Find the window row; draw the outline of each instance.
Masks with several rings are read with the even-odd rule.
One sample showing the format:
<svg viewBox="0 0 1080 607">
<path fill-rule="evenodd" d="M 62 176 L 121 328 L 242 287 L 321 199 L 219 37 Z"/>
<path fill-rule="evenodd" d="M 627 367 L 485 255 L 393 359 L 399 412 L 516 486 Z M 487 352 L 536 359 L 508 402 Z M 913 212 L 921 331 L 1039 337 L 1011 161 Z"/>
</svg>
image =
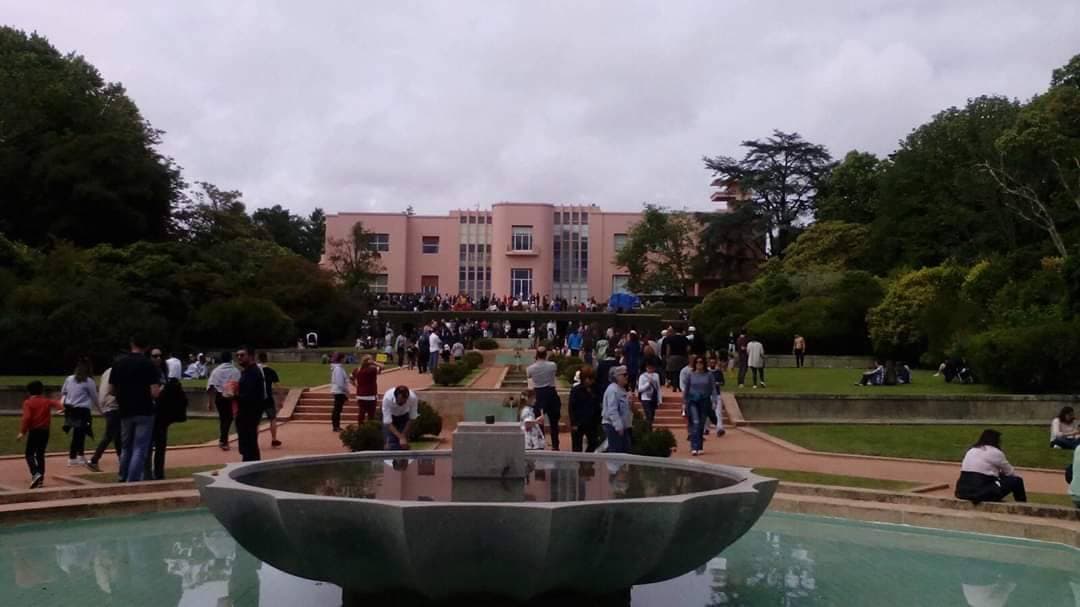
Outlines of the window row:
<svg viewBox="0 0 1080 607">
<path fill-rule="evenodd" d="M 553 218 L 554 225 L 588 225 L 588 219 L 589 215 L 587 212 L 569 211 L 555 211 Z"/>
<path fill-rule="evenodd" d="M 492 224 L 492 216 L 461 215 L 459 218 L 461 224 Z"/>
</svg>

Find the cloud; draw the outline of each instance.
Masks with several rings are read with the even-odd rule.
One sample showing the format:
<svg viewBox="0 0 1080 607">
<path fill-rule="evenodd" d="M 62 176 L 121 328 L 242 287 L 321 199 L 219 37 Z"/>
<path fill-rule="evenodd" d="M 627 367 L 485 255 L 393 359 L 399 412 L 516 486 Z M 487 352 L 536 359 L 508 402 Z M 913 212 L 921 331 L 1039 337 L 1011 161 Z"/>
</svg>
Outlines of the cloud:
<svg viewBox="0 0 1080 607">
<path fill-rule="evenodd" d="M 1046 87 L 1050 71 L 1078 52 L 1075 36 L 1080 10 L 1071 0 L 1020 4 L 1002 1 L 728 2 L 591 2 L 495 3 L 478 1 L 366 3 L 213 2 L 151 3 L 100 0 L 80 3 L 0 1 L 4 23 L 47 35 L 60 50 L 83 53 L 108 79 L 123 82 L 148 119 L 166 132 L 163 150 L 184 166 L 186 177 L 242 190 L 250 206 L 281 204 L 303 213 L 319 205 L 330 212 L 368 209 L 437 212 L 506 200 L 592 202 L 611 210 L 633 210 L 645 201 L 708 209 L 709 176 L 700 163 L 701 155 L 740 155 L 739 141 L 768 135 L 773 128 L 798 131 L 840 156 L 853 147 L 887 155 L 909 131 L 942 109 L 986 92 L 1026 98 Z"/>
</svg>

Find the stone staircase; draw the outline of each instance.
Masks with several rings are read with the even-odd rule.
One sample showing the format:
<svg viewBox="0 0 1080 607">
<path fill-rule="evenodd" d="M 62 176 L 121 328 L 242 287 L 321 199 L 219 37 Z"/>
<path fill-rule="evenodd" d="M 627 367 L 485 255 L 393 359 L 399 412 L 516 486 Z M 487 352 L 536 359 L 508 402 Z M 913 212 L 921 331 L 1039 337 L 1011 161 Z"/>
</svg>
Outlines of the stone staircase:
<svg viewBox="0 0 1080 607">
<path fill-rule="evenodd" d="M 503 389 L 510 389 L 520 391 L 524 391 L 527 387 L 527 379 L 525 367 L 520 365 L 513 365 L 508 367 L 507 372 L 499 386 Z"/>
<path fill-rule="evenodd" d="M 316 392 L 309 390 L 305 390 L 299 400 L 290 421 L 299 421 L 322 422 L 330 423 L 333 409 L 333 396 L 328 392 Z M 344 406 L 342 414 L 342 427 L 351 423 L 356 423 L 359 413 L 359 408 L 354 394 L 349 394 Z M 378 409 L 378 400 L 376 404 Z"/>
<path fill-rule="evenodd" d="M 686 431 L 687 425 L 687 418 L 682 416 L 682 402 L 681 393 L 665 393 L 657 410 L 654 425 L 655 427 L 666 428 L 673 431 L 680 430 Z M 726 427 L 732 424 L 727 414 L 726 409 L 723 412 L 723 419 Z"/>
</svg>

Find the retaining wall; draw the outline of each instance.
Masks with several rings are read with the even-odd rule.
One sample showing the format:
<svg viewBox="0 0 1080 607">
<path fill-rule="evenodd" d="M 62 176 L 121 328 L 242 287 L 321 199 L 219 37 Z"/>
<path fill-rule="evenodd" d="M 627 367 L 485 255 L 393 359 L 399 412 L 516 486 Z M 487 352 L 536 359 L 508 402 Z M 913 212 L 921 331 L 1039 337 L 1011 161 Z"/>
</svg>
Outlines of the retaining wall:
<svg viewBox="0 0 1080 607">
<path fill-rule="evenodd" d="M 1064 405 L 1080 406 L 1080 397 L 1065 395 L 943 395 L 933 396 L 878 394 L 872 396 L 850 395 L 750 394 L 738 393 L 737 398 L 744 417 L 749 423 L 760 422 L 890 422 L 897 423 L 926 421 L 972 423 L 1048 424 Z"/>
<path fill-rule="evenodd" d="M 442 417 L 444 428 L 452 429 L 462 421 L 483 421 L 484 415 L 496 415 L 497 421 L 518 421 L 518 410 L 505 408 L 502 404 L 508 396 L 518 396 L 521 390 L 505 389 L 448 389 L 432 388 L 418 391 L 418 396 L 429 403 Z M 561 420 L 568 421 L 567 407 L 569 402 L 569 390 L 558 391 L 562 404 Z"/>
</svg>

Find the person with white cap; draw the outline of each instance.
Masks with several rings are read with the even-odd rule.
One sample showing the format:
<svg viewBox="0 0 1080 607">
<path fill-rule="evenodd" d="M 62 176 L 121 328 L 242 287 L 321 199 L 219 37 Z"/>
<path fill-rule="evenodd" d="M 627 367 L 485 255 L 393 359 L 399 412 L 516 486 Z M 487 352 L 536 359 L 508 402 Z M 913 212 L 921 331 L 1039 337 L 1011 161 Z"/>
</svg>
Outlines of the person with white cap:
<svg viewBox="0 0 1080 607">
<path fill-rule="evenodd" d="M 603 396 L 601 418 L 608 445 L 607 452 L 626 453 L 630 451 L 632 418 L 628 395 L 626 387 L 629 380 L 627 366 L 618 366 L 611 370 L 614 381 L 607 387 Z"/>
</svg>

